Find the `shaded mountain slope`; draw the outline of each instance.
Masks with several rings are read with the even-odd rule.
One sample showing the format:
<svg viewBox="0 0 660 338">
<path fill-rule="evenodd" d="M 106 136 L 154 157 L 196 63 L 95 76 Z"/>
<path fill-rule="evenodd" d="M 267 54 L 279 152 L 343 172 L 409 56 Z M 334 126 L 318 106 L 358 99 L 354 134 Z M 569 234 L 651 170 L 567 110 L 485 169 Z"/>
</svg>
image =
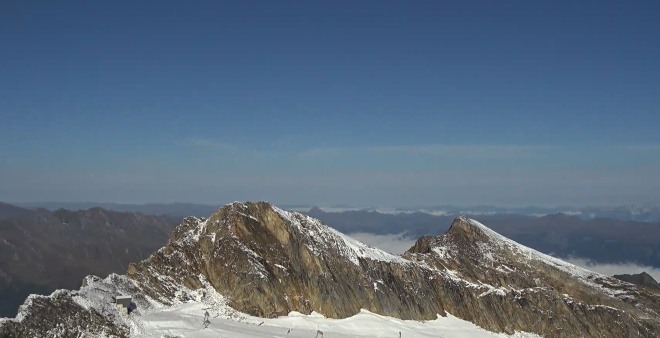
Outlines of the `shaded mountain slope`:
<svg viewBox="0 0 660 338">
<path fill-rule="evenodd" d="M 90 274 L 106 276 L 110 273 L 126 271 L 129 263 L 142 260 L 166 243 L 173 229 L 178 222 L 168 218 L 129 213 L 119 213 L 97 208 L 76 211 L 60 210 L 52 212 L 44 210 L 23 210 L 27 217 L 17 217 L 0 221 L 0 300 L 0 316 L 14 316 L 19 306 L 30 293 L 48 294 L 59 288 L 77 289 L 80 285 L 82 278 Z"/>
<path fill-rule="evenodd" d="M 0 220 L 5 220 L 28 217 L 36 215 L 36 211 L 23 208 L 6 203 L 0 202 Z"/>
</svg>

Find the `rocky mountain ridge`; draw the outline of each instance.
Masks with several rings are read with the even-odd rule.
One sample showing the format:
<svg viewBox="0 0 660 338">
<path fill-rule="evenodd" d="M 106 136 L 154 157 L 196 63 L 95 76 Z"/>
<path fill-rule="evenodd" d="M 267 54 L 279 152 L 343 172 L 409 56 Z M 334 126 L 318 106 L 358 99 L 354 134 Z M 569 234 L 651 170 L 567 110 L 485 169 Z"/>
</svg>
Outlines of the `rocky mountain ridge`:
<svg viewBox="0 0 660 338">
<path fill-rule="evenodd" d="M 489 228 L 519 243 L 544 253 L 563 258 L 580 258 L 597 263 L 612 264 L 623 262 L 635 263 L 639 265 L 660 268 L 660 224 L 602 218 L 584 220 L 576 216 L 564 214 L 557 214 L 538 217 L 511 214 L 483 215 L 474 215 L 466 214 L 466 216 L 488 225 Z M 387 235 L 398 235 L 404 233 L 407 238 L 416 239 L 422 236 L 433 235 L 446 232 L 456 216 L 436 216 L 423 213 L 401 214 L 386 214 L 364 211 L 325 212 L 320 209 L 314 209 L 304 213 L 321 221 L 344 233 L 363 233 Z"/>
<path fill-rule="evenodd" d="M 266 202 L 248 203 L 235 202 L 222 208 L 208 218 L 188 217 L 175 230 L 167 244 L 142 262 L 130 265 L 126 276 L 113 275 L 104 280 L 97 277 L 88 277 L 81 291 L 62 292 L 54 296 L 28 299 L 17 320 L 6 320 L 0 324 L 0 337 L 23 332 L 50 333 L 29 321 L 37 322 L 36 315 L 62 302 L 69 304 L 72 312 L 83 311 L 89 315 L 69 326 L 73 333 L 81 334 L 75 329 L 90 321 L 88 332 L 107 331 L 118 337 L 129 337 L 134 320 L 121 318 L 105 305 L 113 293 L 133 294 L 137 309 L 132 316 L 155 307 L 168 306 L 191 300 L 199 301 L 217 294 L 223 295 L 228 305 L 240 312 L 263 317 L 287 315 L 291 310 L 305 313 L 318 312 L 332 318 L 344 318 L 358 313 L 361 309 L 398 318 L 424 320 L 448 313 L 472 322 L 490 331 L 512 333 L 519 331 L 533 332 L 545 337 L 657 337 L 660 332 L 660 295 L 634 285 L 579 268 L 520 245 L 499 235 L 478 222 L 464 217 L 457 217 L 444 235 L 423 237 L 402 256 L 391 255 L 358 242 L 308 216 L 280 209 Z M 59 320 L 72 320 L 73 314 L 59 313 Z M 36 310 L 33 302 L 38 298 L 42 302 Z"/>
</svg>

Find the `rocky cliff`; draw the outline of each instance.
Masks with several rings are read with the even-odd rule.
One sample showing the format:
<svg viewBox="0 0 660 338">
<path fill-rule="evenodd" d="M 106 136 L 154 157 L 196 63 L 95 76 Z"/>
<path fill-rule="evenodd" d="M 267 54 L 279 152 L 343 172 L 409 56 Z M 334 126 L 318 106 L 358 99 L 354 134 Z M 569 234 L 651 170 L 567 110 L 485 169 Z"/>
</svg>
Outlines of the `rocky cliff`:
<svg viewBox="0 0 660 338">
<path fill-rule="evenodd" d="M 138 310 L 156 306 L 166 306 L 203 297 L 209 292 L 216 292 L 225 296 L 230 306 L 239 311 L 263 317 L 274 317 L 296 311 L 309 314 L 314 310 L 328 317 L 341 318 L 354 315 L 362 308 L 380 314 L 406 319 L 431 319 L 449 313 L 496 332 L 526 331 L 549 337 L 657 337 L 660 333 L 660 299 L 657 294 L 624 282 L 579 268 L 522 246 L 499 235 L 476 221 L 462 217 L 456 218 L 448 232 L 438 237 L 422 237 L 403 257 L 391 255 L 358 242 L 307 216 L 282 210 L 266 202 L 229 204 L 207 218 L 188 217 L 175 230 L 167 245 L 142 262 L 130 265 L 126 276 L 115 276 L 104 281 L 90 277 L 77 296 L 94 295 L 98 300 L 111 294 L 89 290 L 118 288 L 134 295 Z M 117 337 L 125 336 L 130 322 L 116 324 Z M 14 330 L 20 329 L 22 322 L 6 321 L 10 322 Z"/>
<path fill-rule="evenodd" d="M 479 291 L 455 303 L 451 294 L 444 307 L 455 315 L 494 331 L 510 332 L 517 330 L 534 332 L 547 337 L 650 337 L 658 335 L 660 306 L 658 294 L 652 293 L 616 279 L 591 272 L 523 246 L 499 235 L 478 222 L 460 216 L 452 224 L 448 232 L 438 237 L 423 237 L 403 256 L 407 259 L 428 265 L 436 269 L 450 272 L 462 280 L 479 287 Z"/>
</svg>

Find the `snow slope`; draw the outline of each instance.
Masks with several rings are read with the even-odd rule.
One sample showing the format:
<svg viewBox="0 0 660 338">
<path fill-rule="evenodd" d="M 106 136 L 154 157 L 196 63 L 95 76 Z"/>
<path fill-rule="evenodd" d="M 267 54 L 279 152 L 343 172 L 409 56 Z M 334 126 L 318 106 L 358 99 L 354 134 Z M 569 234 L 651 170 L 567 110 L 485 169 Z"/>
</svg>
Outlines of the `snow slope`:
<svg viewBox="0 0 660 338">
<path fill-rule="evenodd" d="M 202 325 L 204 313 L 208 307 L 201 303 L 188 303 L 163 310 L 151 312 L 141 317 L 143 333 L 136 335 L 135 338 L 160 338 L 170 336 L 192 338 L 210 338 L 227 337 L 238 338 L 257 337 L 306 338 L 315 336 L 318 329 L 324 333 L 324 338 L 339 337 L 389 337 L 398 338 L 400 332 L 402 337 L 487 338 L 503 337 L 520 338 L 535 338 L 540 336 L 527 333 L 517 333 L 512 336 L 492 333 L 481 329 L 473 324 L 451 316 L 426 322 L 406 321 L 374 314 L 365 310 L 355 316 L 344 319 L 327 319 L 316 313 L 309 316 L 294 312 L 288 316 L 275 319 L 263 319 L 249 316 L 239 321 L 211 316 L 211 324 L 205 329 Z"/>
<path fill-rule="evenodd" d="M 87 278 L 87 284 L 73 298 L 85 308 L 93 308 L 111 318 L 118 324 L 126 325 L 130 331 L 132 338 L 167 338 L 174 337 L 187 338 L 226 337 L 239 338 L 256 337 L 307 338 L 315 336 L 318 329 L 324 332 L 324 338 L 341 337 L 345 338 L 390 337 L 397 338 L 400 331 L 402 337 L 483 338 L 540 338 L 540 336 L 529 333 L 518 333 L 511 335 L 493 333 L 482 329 L 473 324 L 450 315 L 431 321 L 420 321 L 404 320 L 383 316 L 364 310 L 354 316 L 343 319 L 328 319 L 317 313 L 308 316 L 294 311 L 287 316 L 271 319 L 255 317 L 237 311 L 227 305 L 227 299 L 219 293 L 200 275 L 204 287 L 194 290 L 180 286 L 173 306 L 166 306 L 153 299 L 132 299 L 138 303 L 137 310 L 129 315 L 119 314 L 116 309 L 109 301 L 112 296 L 118 294 L 135 294 L 139 286 L 124 276 L 114 274 L 106 278 Z M 205 329 L 202 325 L 205 311 L 209 311 L 211 324 Z"/>
</svg>

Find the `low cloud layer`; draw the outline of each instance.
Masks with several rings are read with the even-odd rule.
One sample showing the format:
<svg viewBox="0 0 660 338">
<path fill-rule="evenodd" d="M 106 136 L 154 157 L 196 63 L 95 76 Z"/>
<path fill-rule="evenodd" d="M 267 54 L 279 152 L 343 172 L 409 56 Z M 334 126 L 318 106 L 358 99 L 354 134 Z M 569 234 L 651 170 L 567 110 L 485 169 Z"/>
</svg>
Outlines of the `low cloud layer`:
<svg viewBox="0 0 660 338">
<path fill-rule="evenodd" d="M 582 258 L 570 257 L 568 258 L 562 258 L 562 260 L 598 273 L 610 276 L 617 274 L 637 274 L 642 272 L 646 272 L 653 277 L 656 281 L 660 281 L 660 269 L 649 266 L 645 266 L 634 263 L 596 263 L 587 258 Z M 393 254 L 402 254 L 415 244 L 416 240 L 407 238 L 403 234 L 393 235 L 382 235 L 366 233 L 353 233 L 348 235 L 364 243 Z"/>
<path fill-rule="evenodd" d="M 400 255 L 410 248 L 415 244 L 416 240 L 405 238 L 403 234 L 393 235 L 381 235 L 366 233 L 351 233 L 349 236 L 371 246 L 375 247 L 390 253 Z"/>
</svg>

